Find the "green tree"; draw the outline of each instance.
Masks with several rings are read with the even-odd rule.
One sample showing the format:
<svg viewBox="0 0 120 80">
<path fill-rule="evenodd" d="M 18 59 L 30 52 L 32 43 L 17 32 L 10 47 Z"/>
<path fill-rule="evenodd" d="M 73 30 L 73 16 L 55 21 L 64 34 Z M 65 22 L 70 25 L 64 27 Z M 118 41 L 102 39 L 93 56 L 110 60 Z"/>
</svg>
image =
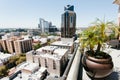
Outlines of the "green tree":
<svg viewBox="0 0 120 80">
<path fill-rule="evenodd" d="M 13 67 L 17 66 L 16 63 L 17 60 L 19 60 L 19 56 L 18 55 L 16 56 L 11 57 L 6 65 L 6 68 L 9 69 Z"/>
<path fill-rule="evenodd" d="M 34 50 L 36 50 L 40 48 L 41 46 L 41 44 L 39 42 L 38 44 L 33 46 Z"/>
<path fill-rule="evenodd" d="M 1 66 L 0 69 L 0 77 L 3 77 L 7 75 L 7 71 L 11 68 L 12 68 L 25 61 L 26 61 L 26 57 L 25 54 L 19 54 L 21 55 L 17 55 L 10 58 L 9 61 L 8 61 L 3 65 L 5 66 Z"/>
<path fill-rule="evenodd" d="M 0 66 L 0 77 L 3 77 L 7 75 L 7 71 L 6 66 L 2 65 L 4 66 Z"/>
<path fill-rule="evenodd" d="M 26 57 L 20 57 L 19 60 L 16 61 L 16 65 L 17 65 L 25 61 L 26 61 Z"/>
<path fill-rule="evenodd" d="M 5 53 L 9 53 L 8 50 L 4 50 L 3 52 Z"/>
<path fill-rule="evenodd" d="M 97 19 L 93 26 L 90 27 L 82 33 L 80 40 L 81 44 L 81 47 L 84 49 L 86 46 L 89 52 L 90 51 L 91 54 L 92 52 L 92 55 L 99 55 L 97 54 L 101 55 L 98 53 L 101 53 L 100 49 L 101 50 L 102 47 L 103 49 L 103 43 L 107 41 L 108 39 L 108 35 L 107 37 L 106 31 L 109 27 L 110 26 L 114 26 L 112 22 L 104 21 L 100 21 L 102 20 Z"/>
<path fill-rule="evenodd" d="M 25 53 L 19 54 L 20 58 L 21 56 L 25 57 L 26 56 Z"/>
</svg>

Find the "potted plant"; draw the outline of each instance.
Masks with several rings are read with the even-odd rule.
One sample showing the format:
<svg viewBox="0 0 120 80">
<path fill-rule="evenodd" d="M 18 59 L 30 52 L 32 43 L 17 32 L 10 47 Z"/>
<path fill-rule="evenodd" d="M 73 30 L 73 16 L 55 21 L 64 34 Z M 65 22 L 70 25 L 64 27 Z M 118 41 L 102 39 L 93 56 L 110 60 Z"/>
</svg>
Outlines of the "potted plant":
<svg viewBox="0 0 120 80">
<path fill-rule="evenodd" d="M 112 22 L 105 22 L 98 19 L 97 19 L 96 23 L 91 27 L 90 27 L 84 31 L 82 33 L 80 37 L 80 44 L 81 48 L 80 52 L 81 51 L 84 53 L 82 58 L 82 62 L 83 66 L 86 71 L 86 72 L 88 75 L 89 76 L 92 78 L 103 78 L 109 75 L 109 73 L 110 75 L 113 69 L 113 64 L 111 56 L 107 53 L 103 51 L 104 45 L 104 43 L 108 40 L 108 36 L 106 34 L 106 32 L 105 32 L 108 27 L 108 26 L 112 26 Z"/>
</svg>

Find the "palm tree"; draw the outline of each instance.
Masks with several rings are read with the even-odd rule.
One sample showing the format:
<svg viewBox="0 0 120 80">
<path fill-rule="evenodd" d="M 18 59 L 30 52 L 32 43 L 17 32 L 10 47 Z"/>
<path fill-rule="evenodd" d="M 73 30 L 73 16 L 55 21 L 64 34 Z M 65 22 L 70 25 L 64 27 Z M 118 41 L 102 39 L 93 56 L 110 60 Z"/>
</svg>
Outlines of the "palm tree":
<svg viewBox="0 0 120 80">
<path fill-rule="evenodd" d="M 90 49 L 90 51 L 94 52 L 94 50 L 93 49 L 96 44 L 94 37 L 95 39 L 95 27 L 91 27 L 86 30 L 82 32 L 80 40 L 82 50 L 83 49 L 86 47 L 88 48 L 86 49 Z M 89 48 L 88 46 L 89 44 Z"/>
<path fill-rule="evenodd" d="M 87 30 L 83 31 L 83 34 L 82 32 L 80 40 L 81 44 L 82 49 L 83 48 L 87 47 L 87 49 L 91 52 L 89 53 L 94 53 L 95 55 L 100 53 L 98 52 L 102 52 L 100 51 L 103 46 L 103 42 L 104 44 L 108 39 L 108 37 L 106 33 L 106 30 L 112 26 L 113 26 L 113 22 L 109 22 L 104 20 L 104 21 L 99 20 L 101 19 L 97 19 L 93 24 L 93 26 L 89 27 Z M 94 50 L 96 45 L 96 48 L 97 46 L 96 50 Z"/>
</svg>

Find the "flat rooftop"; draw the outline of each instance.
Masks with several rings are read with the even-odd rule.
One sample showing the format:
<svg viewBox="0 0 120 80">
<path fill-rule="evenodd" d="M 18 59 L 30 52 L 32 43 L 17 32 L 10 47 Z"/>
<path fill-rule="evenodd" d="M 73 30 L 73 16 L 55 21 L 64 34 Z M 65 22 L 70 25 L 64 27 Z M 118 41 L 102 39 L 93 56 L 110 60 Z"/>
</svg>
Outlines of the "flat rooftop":
<svg viewBox="0 0 120 80">
<path fill-rule="evenodd" d="M 61 49 L 56 46 L 47 46 L 40 48 L 35 51 L 29 51 L 28 54 L 32 54 L 36 56 L 46 57 L 47 58 L 51 58 L 56 60 L 60 60 L 64 54 L 65 55 L 67 53 L 68 49 Z M 46 52 L 43 52 L 43 50 L 46 50 Z M 50 51 L 52 52 L 49 52 Z"/>
<path fill-rule="evenodd" d="M 17 66 L 17 70 L 16 71 L 22 70 L 23 69 L 27 70 L 32 71 L 39 67 L 39 64 L 37 63 L 31 63 L 25 62 Z"/>
<path fill-rule="evenodd" d="M 5 54 L 1 52 L 0 53 L 0 59 L 3 60 L 11 57 L 13 55 L 11 54 Z"/>
<path fill-rule="evenodd" d="M 58 47 L 54 46 L 44 46 L 46 47 L 42 47 L 36 50 L 36 51 L 41 52 L 43 51 L 41 50 L 47 50 L 52 51 L 56 49 Z"/>
<path fill-rule="evenodd" d="M 23 41 L 32 40 L 29 38 L 24 38 L 16 40 L 17 41 Z"/>
<path fill-rule="evenodd" d="M 28 73 L 23 73 L 23 72 L 21 74 L 19 74 L 13 80 L 31 80 L 31 79 L 34 80 L 34 79 L 36 80 L 43 76 L 43 73 L 47 70 L 47 68 L 41 67 L 40 68 L 38 67 L 38 70 L 37 71 L 35 71 L 35 73 L 29 74 Z M 27 70 L 33 70 L 33 68 L 36 68 L 39 65 L 37 63 L 28 63 L 26 62 L 20 65 L 19 67 L 16 68 L 19 70 L 19 69 L 27 69 Z M 9 79 L 5 79 L 5 80 L 9 80 Z M 20 76 L 22 77 L 20 78 Z M 4 80 L 4 79 L 1 79 Z M 20 68 L 18 69 L 18 68 Z"/>
<path fill-rule="evenodd" d="M 46 58 L 50 58 L 56 60 L 60 60 L 64 54 L 67 54 L 65 53 L 69 50 L 67 49 L 55 49 L 53 53 L 54 54 L 46 53 L 39 53 L 39 52 L 35 55 L 38 56 L 45 57 Z"/>
<path fill-rule="evenodd" d="M 47 69 L 48 68 L 40 67 L 41 68 L 30 76 L 33 77 L 35 80 L 35 78 L 39 78 L 42 77 L 43 74 Z"/>
<path fill-rule="evenodd" d="M 72 46 L 73 44 L 73 42 L 65 42 L 61 41 L 57 41 L 52 43 L 51 44 L 51 45 L 62 46 Z"/>
<path fill-rule="evenodd" d="M 39 64 L 35 63 L 26 63 L 28 64 L 24 65 L 23 69 L 26 70 L 33 72 L 37 69 L 39 68 Z"/>
</svg>

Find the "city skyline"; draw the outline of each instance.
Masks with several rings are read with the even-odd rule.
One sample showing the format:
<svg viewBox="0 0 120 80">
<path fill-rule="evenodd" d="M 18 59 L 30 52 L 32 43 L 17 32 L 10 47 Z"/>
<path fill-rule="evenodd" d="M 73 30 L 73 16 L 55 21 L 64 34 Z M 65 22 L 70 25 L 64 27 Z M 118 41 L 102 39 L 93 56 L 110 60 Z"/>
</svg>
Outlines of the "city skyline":
<svg viewBox="0 0 120 80">
<path fill-rule="evenodd" d="M 48 21 L 50 21 L 59 28 L 61 27 L 61 15 L 63 11 L 64 7 L 65 6 L 69 4 L 72 5 L 74 5 L 77 16 L 76 28 L 77 27 L 88 27 L 86 26 L 90 25 L 91 21 L 94 21 L 96 17 L 101 19 L 105 17 L 107 21 L 108 20 L 111 20 L 116 22 L 117 24 L 117 18 L 118 6 L 114 4 L 113 3 L 114 0 L 104 1 L 104 3 L 103 4 L 103 0 L 98 1 L 94 0 L 89 1 L 89 2 L 86 0 L 75 0 L 77 1 L 69 0 L 58 0 L 60 1 L 52 0 L 46 0 L 42 1 L 38 0 L 19 0 L 21 1 L 16 0 L 12 0 L 10 1 L 6 0 L 2 1 L 2 0 L 0 2 L 0 28 L 38 28 L 39 18 L 43 18 Z"/>
</svg>

